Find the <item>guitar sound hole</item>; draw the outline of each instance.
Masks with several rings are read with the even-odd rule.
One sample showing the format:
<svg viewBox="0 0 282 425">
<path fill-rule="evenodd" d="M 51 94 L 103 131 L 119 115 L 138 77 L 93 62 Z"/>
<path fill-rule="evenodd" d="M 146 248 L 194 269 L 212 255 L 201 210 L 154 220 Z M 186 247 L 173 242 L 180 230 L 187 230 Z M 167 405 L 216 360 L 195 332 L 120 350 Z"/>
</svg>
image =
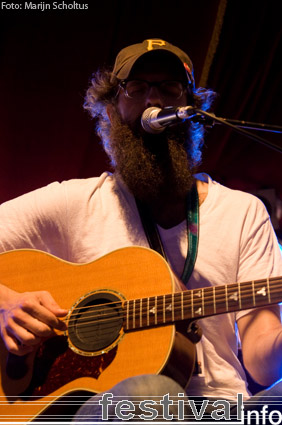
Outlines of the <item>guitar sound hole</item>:
<svg viewBox="0 0 282 425">
<path fill-rule="evenodd" d="M 90 294 L 80 301 L 71 312 L 68 323 L 68 327 L 69 339 L 76 349 L 90 353 L 103 351 L 117 340 L 120 335 L 123 323 L 123 313 L 121 300 L 115 294 L 104 292 L 95 292 Z"/>
</svg>

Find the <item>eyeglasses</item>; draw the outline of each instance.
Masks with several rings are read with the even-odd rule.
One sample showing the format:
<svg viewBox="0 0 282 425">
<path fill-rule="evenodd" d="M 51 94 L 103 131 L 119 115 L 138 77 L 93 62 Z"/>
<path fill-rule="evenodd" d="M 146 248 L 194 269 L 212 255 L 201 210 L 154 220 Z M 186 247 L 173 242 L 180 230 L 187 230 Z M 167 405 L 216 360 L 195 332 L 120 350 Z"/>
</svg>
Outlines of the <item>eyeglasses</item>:
<svg viewBox="0 0 282 425">
<path fill-rule="evenodd" d="M 125 94 L 128 98 L 137 100 L 145 98 L 148 94 L 151 87 L 157 87 L 158 90 L 161 96 L 165 98 L 177 100 L 181 97 L 185 89 L 184 85 L 181 81 L 166 80 L 168 81 L 151 82 L 144 80 L 124 80 L 120 82 L 119 86 L 123 89 Z"/>
</svg>

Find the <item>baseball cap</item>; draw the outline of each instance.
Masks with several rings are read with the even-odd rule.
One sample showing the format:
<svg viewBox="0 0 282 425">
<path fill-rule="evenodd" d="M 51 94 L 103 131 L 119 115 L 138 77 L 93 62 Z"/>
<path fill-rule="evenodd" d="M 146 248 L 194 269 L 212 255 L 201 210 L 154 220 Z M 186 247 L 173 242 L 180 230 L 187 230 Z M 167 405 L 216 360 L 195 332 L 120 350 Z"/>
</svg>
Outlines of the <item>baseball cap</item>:
<svg viewBox="0 0 282 425">
<path fill-rule="evenodd" d="M 177 47 L 161 39 L 147 39 L 140 43 L 131 45 L 121 50 L 117 55 L 113 70 L 113 75 L 115 75 L 118 79 L 122 80 L 126 79 L 129 75 L 133 66 L 138 59 L 145 54 L 155 51 L 164 51 L 169 52 L 181 61 L 181 63 L 184 68 L 187 78 L 189 87 L 193 91 L 195 87 L 195 83 L 193 73 L 193 65 L 191 60 L 187 54 L 183 51 Z"/>
</svg>

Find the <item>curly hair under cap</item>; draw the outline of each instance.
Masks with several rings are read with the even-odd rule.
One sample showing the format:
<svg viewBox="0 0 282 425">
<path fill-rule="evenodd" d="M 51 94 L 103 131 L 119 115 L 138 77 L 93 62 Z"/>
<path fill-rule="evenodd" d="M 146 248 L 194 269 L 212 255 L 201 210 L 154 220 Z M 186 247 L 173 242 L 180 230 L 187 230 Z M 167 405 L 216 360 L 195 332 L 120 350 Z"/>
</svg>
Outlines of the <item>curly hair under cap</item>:
<svg viewBox="0 0 282 425">
<path fill-rule="evenodd" d="M 105 151 L 112 161 L 112 156 L 109 141 L 111 124 L 106 109 L 108 104 L 115 104 L 120 82 L 109 70 L 98 70 L 93 76 L 91 80 L 91 84 L 86 93 L 84 105 L 84 108 L 90 113 L 91 117 L 96 119 L 96 130 L 101 139 Z M 191 166 L 195 167 L 201 163 L 201 150 L 204 140 L 204 125 L 197 123 L 191 121 L 189 130 L 190 140 L 188 148 L 188 155 L 191 162 Z M 203 88 L 197 88 L 192 94 L 195 107 L 204 110 L 208 110 L 210 107 L 216 95 L 214 91 Z"/>
</svg>

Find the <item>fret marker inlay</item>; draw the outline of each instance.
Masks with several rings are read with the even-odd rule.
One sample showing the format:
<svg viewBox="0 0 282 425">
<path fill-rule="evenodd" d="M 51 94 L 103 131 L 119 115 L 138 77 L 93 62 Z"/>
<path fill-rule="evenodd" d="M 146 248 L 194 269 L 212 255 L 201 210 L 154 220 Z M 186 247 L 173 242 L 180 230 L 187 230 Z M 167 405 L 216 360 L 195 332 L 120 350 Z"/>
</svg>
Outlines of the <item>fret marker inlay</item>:
<svg viewBox="0 0 282 425">
<path fill-rule="evenodd" d="M 238 292 L 234 292 L 232 295 L 231 294 L 229 298 L 234 300 L 237 301 L 238 301 Z"/>
<path fill-rule="evenodd" d="M 157 308 L 153 307 L 148 311 L 152 314 L 155 314 L 156 313 L 156 309 Z"/>
<path fill-rule="evenodd" d="M 257 292 L 258 295 L 266 296 L 266 288 L 264 287 L 262 288 L 258 291 Z"/>
</svg>

